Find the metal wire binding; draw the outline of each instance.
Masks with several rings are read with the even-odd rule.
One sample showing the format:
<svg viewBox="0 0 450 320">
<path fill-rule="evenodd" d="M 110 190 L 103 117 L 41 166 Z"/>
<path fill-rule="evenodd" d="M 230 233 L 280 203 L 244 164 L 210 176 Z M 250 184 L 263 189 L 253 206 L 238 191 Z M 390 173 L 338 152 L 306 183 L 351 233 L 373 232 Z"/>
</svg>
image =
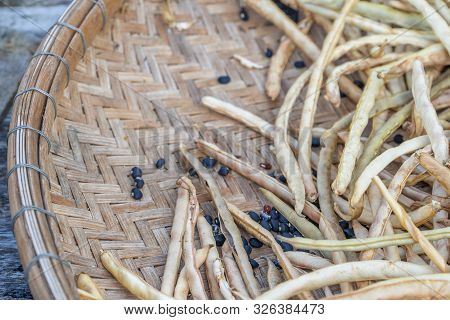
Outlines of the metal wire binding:
<svg viewBox="0 0 450 320">
<path fill-rule="evenodd" d="M 7 138 L 8 140 L 9 136 L 17 131 L 25 129 L 31 130 L 31 131 L 35 132 L 46 140 L 50 149 L 52 148 L 52 144 L 50 139 L 46 134 L 39 130 L 27 125 L 20 125 L 10 130 L 7 134 Z"/>
<path fill-rule="evenodd" d="M 63 57 L 54 53 L 50 52 L 38 51 L 33 55 L 31 59 L 32 59 L 39 56 L 51 56 L 56 58 L 61 61 L 64 65 L 66 69 L 67 75 L 67 77 L 66 88 L 69 83 L 70 79 L 70 67 L 66 59 Z"/>
<path fill-rule="evenodd" d="M 103 1 L 104 0 L 89 0 L 99 7 L 101 11 L 103 19 L 102 26 L 101 30 L 103 31 L 107 21 L 107 16 L 106 7 Z"/>
<path fill-rule="evenodd" d="M 16 170 L 20 168 L 26 168 L 34 170 L 45 177 L 48 181 L 48 182 L 50 186 L 50 179 L 48 174 L 40 168 L 32 164 L 23 163 L 19 163 L 15 165 L 7 172 L 6 176 L 7 180 L 8 180 L 12 173 Z"/>
<path fill-rule="evenodd" d="M 65 27 L 66 27 L 74 31 L 79 34 L 82 41 L 84 51 L 83 53 L 83 57 L 86 52 L 87 48 L 87 43 L 84 35 L 82 31 L 78 28 L 72 25 L 65 22 L 56 22 L 55 25 L 59 25 Z"/>
<path fill-rule="evenodd" d="M 55 98 L 52 95 L 45 91 L 37 87 L 31 87 L 26 89 L 25 89 L 22 91 L 17 93 L 14 98 L 13 101 L 13 106 L 14 104 L 16 99 L 20 96 L 28 92 L 35 91 L 40 93 L 44 95 L 52 101 L 52 104 L 54 108 L 55 114 L 55 119 L 57 115 L 57 107 Z"/>
<path fill-rule="evenodd" d="M 63 259 L 59 256 L 51 253 L 43 253 L 33 257 L 28 264 L 24 269 L 24 275 L 28 282 L 29 280 L 29 273 L 31 269 L 39 260 L 43 258 L 47 258 L 57 260 L 62 264 L 65 265 L 71 269 L 71 264 L 67 261 Z"/>
<path fill-rule="evenodd" d="M 39 207 L 33 206 L 24 206 L 26 207 L 22 207 L 18 212 L 13 215 L 11 223 L 13 233 L 15 233 L 15 225 L 17 221 L 17 219 L 23 215 L 28 211 L 36 211 L 40 213 L 44 214 L 52 218 L 56 219 L 56 215 L 53 213 L 45 209 Z"/>
</svg>

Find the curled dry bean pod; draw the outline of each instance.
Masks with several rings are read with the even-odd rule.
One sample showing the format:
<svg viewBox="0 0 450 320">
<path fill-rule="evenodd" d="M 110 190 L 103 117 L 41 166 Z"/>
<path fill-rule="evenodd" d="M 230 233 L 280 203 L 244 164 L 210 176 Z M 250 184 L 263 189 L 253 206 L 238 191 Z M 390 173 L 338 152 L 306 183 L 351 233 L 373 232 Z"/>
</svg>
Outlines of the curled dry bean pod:
<svg viewBox="0 0 450 320">
<path fill-rule="evenodd" d="M 103 265 L 112 275 L 116 280 L 120 283 L 129 291 L 134 295 L 140 299 L 147 300 L 160 300 L 173 299 L 173 298 L 161 292 L 152 286 L 135 274 L 127 269 L 109 252 L 103 251 L 105 252 L 101 252 L 100 258 Z"/>
<path fill-rule="evenodd" d="M 413 276 L 382 281 L 353 292 L 344 294 L 336 295 L 330 298 L 332 300 L 416 300 L 424 300 L 447 299 L 450 295 L 450 276 L 447 272 L 443 274 L 437 274 Z"/>
<path fill-rule="evenodd" d="M 237 264 L 233 256 L 233 252 L 228 243 L 224 243 L 222 250 L 222 257 L 225 268 L 226 274 L 231 287 L 234 293 L 242 299 L 248 300 L 250 297 L 247 291 L 245 283 L 242 278 Z"/>
<path fill-rule="evenodd" d="M 225 271 L 222 263 L 220 259 L 216 259 L 213 263 L 213 270 L 217 283 L 218 281 L 219 288 L 223 296 L 226 300 L 235 300 L 235 299 L 231 291 L 231 289 L 225 277 Z"/>
<path fill-rule="evenodd" d="M 420 163 L 430 174 L 436 178 L 436 179 L 441 185 L 446 190 L 447 194 L 450 194 L 450 169 L 449 169 L 427 153 L 422 152 L 418 152 L 417 155 Z"/>
<path fill-rule="evenodd" d="M 98 300 L 105 300 L 105 298 L 101 292 L 99 288 L 92 278 L 89 275 L 85 273 L 80 273 L 77 279 L 77 286 L 78 288 L 83 290 L 88 293 L 94 297 Z"/>
<path fill-rule="evenodd" d="M 303 252 L 299 251 L 291 251 L 285 253 L 286 255 L 293 265 L 299 267 L 303 269 L 315 270 L 327 267 L 334 265 L 330 260 L 318 256 Z"/>
<path fill-rule="evenodd" d="M 387 279 L 415 275 L 431 274 L 435 271 L 429 266 L 419 266 L 411 263 L 403 262 L 375 261 L 365 261 L 361 262 L 350 262 L 332 266 L 314 271 L 310 273 L 301 276 L 295 279 L 287 281 L 266 292 L 257 298 L 259 300 L 275 300 L 288 299 L 294 295 L 305 290 L 311 290 L 344 282 L 354 281 L 377 280 Z"/>
<path fill-rule="evenodd" d="M 186 271 L 186 267 L 183 267 L 179 275 L 174 291 L 174 298 L 178 300 L 187 300 L 189 292 L 189 285 L 187 280 Z M 209 246 L 199 249 L 195 253 L 195 265 L 197 269 L 204 264 L 207 258 L 209 250 L 210 250 L 210 246 Z"/>
</svg>

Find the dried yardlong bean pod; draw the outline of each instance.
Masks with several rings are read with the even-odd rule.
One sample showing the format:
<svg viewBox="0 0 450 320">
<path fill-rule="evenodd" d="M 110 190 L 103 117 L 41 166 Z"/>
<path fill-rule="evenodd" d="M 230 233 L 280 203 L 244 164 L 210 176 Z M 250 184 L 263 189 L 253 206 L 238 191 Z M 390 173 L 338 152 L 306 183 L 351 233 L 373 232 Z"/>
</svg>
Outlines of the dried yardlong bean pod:
<svg viewBox="0 0 450 320">
<path fill-rule="evenodd" d="M 99 288 L 92 278 L 87 274 L 85 273 L 80 273 L 77 279 L 77 287 L 85 291 L 93 296 L 98 300 L 105 300 L 105 298 L 101 292 Z"/>
<path fill-rule="evenodd" d="M 213 262 L 220 257 L 217 249 L 216 244 L 211 227 L 207 221 L 203 216 L 199 216 L 197 220 L 197 227 L 202 247 L 209 247 L 208 252 L 206 260 L 206 274 L 208 281 L 210 292 L 211 297 L 215 300 L 223 300 L 224 298 L 221 293 L 217 282 L 214 275 L 213 268 Z"/>
<path fill-rule="evenodd" d="M 323 79 L 323 74 L 327 66 L 331 59 L 332 53 L 336 46 L 344 28 L 345 22 L 345 18 L 352 8 L 360 0 L 347 0 L 341 11 L 339 16 L 334 22 L 332 28 L 325 39 L 319 56 L 314 64 L 304 103 L 300 122 L 298 139 L 299 145 L 298 160 L 305 186 L 305 188 L 315 192 L 313 195 L 317 198 L 310 161 L 311 155 L 312 129 L 317 108 L 317 105 L 320 93 L 320 89 Z"/>
<path fill-rule="evenodd" d="M 281 213 L 290 223 L 296 227 L 298 231 L 308 238 L 317 239 L 324 239 L 319 229 L 315 225 L 305 218 L 305 216 L 293 210 L 290 206 L 285 203 L 275 195 L 269 191 L 261 187 L 260 190 L 266 199 Z"/>
<path fill-rule="evenodd" d="M 386 199 L 394 212 L 400 221 L 403 227 L 410 233 L 412 238 L 420 244 L 426 254 L 435 265 L 443 272 L 448 272 L 448 266 L 446 262 L 439 253 L 433 246 L 430 242 L 423 234 L 414 224 L 411 219 L 406 213 L 405 211 L 396 201 L 391 195 L 380 179 L 377 176 L 372 179 L 380 189 L 383 195 Z"/>
<path fill-rule="evenodd" d="M 222 247 L 222 257 L 227 277 L 230 284 L 233 292 L 237 292 L 238 295 L 244 299 L 248 300 L 250 297 L 248 293 L 244 282 L 241 276 L 239 269 L 233 256 L 232 250 L 226 241 Z"/>
<path fill-rule="evenodd" d="M 450 27 L 444 19 L 426 0 L 409 0 L 409 4 L 410 2 L 420 12 L 426 21 L 431 27 L 436 35 L 441 41 L 446 48 L 450 55 Z"/>
<path fill-rule="evenodd" d="M 404 299 L 411 300 L 424 300 L 447 299 L 450 295 L 450 274 L 436 274 L 405 277 L 389 280 L 382 281 L 356 291 L 349 293 L 336 295 L 329 298 L 332 300 L 398 300 Z"/>
<path fill-rule="evenodd" d="M 185 233 L 183 239 L 183 256 L 185 264 L 186 276 L 192 297 L 197 300 L 207 300 L 208 298 L 204 288 L 200 273 L 196 266 L 195 257 L 194 234 L 195 227 L 199 212 L 199 204 L 197 199 L 196 190 L 191 181 L 186 177 L 182 177 L 176 182 L 180 189 L 181 187 L 189 191 L 189 197 L 188 216 L 186 222 Z"/>
<path fill-rule="evenodd" d="M 314 271 L 310 273 L 303 275 L 296 279 L 287 281 L 266 292 L 257 298 L 259 300 L 271 300 L 288 299 L 294 295 L 305 290 L 310 290 L 344 282 L 353 281 L 378 280 L 409 276 L 414 275 L 433 274 L 433 269 L 428 266 L 420 266 L 410 263 L 404 262 L 372 261 L 365 261 L 361 262 L 350 262 L 332 266 Z"/>
<path fill-rule="evenodd" d="M 293 265 L 304 269 L 315 270 L 331 266 L 334 264 L 330 260 L 318 256 L 303 252 L 299 251 L 291 251 L 285 253 L 286 255 Z"/>
<path fill-rule="evenodd" d="M 213 270 L 217 283 L 218 281 L 219 288 L 223 296 L 226 300 L 235 300 L 235 299 L 231 291 L 231 289 L 225 277 L 225 271 L 221 260 L 220 259 L 216 259 L 213 263 Z"/>
<path fill-rule="evenodd" d="M 375 3 L 364 1 L 360 1 L 353 9 L 353 11 L 365 17 L 388 24 L 392 24 L 411 29 L 415 28 L 419 28 L 423 30 L 428 30 L 429 28 L 428 24 L 424 21 L 420 15 L 415 13 L 409 13 L 399 10 L 393 8 L 383 4 Z M 300 4 L 313 3 L 317 5 L 324 6 L 331 9 L 338 10 L 344 5 L 344 0 L 296 0 Z"/>
<path fill-rule="evenodd" d="M 399 246 L 413 244 L 416 242 L 408 233 L 401 233 L 397 234 L 383 236 L 363 239 L 331 240 L 316 240 L 298 237 L 296 238 L 285 238 L 280 236 L 276 236 L 281 240 L 292 244 L 294 248 L 299 249 L 330 251 L 361 251 L 369 249 L 375 249 L 395 245 Z M 427 239 L 432 240 L 446 239 L 450 238 L 450 228 L 441 228 L 441 229 L 425 231 L 422 232 Z"/>
<path fill-rule="evenodd" d="M 101 261 L 104 267 L 110 272 L 112 276 L 128 290 L 134 295 L 140 299 L 147 300 L 169 300 L 173 298 L 161 292 L 152 286 L 135 274 L 123 266 L 118 259 L 113 256 L 110 252 L 104 251 L 100 254 Z"/>
<path fill-rule="evenodd" d="M 311 68 L 309 70 L 301 74 L 290 88 L 280 109 L 277 117 L 275 123 L 274 146 L 276 158 L 280 168 L 286 178 L 289 187 L 294 195 L 296 213 L 300 215 L 303 210 L 305 199 L 305 188 L 307 194 L 308 200 L 313 201 L 317 198 L 314 182 L 312 180 L 312 174 L 308 181 L 305 172 L 301 172 L 300 168 L 288 143 L 288 123 L 290 114 L 296 100 L 305 84 L 308 80 L 311 73 Z"/>
<path fill-rule="evenodd" d="M 266 79 L 265 86 L 267 96 L 272 100 L 276 100 L 281 90 L 281 81 L 283 72 L 286 67 L 291 56 L 295 50 L 295 46 L 292 42 L 288 37 L 283 37 L 277 50 L 273 57 L 271 59 L 269 68 Z M 306 18 L 299 22 L 299 28 L 303 33 L 307 34 L 312 26 L 312 21 L 310 17 L 306 17 Z"/>
<path fill-rule="evenodd" d="M 299 30 L 295 23 L 291 20 L 270 0 L 246 0 L 247 5 L 260 15 L 272 23 L 285 33 L 300 50 L 311 60 L 315 61 L 320 54 L 320 50 L 314 42 L 307 36 Z M 351 100 L 356 102 L 360 97 L 361 92 L 359 88 L 353 84 L 353 82 L 346 77 L 343 77 L 340 84 L 343 91 Z M 332 68 L 328 68 L 326 72 L 330 72 Z"/>
<path fill-rule="evenodd" d="M 186 271 L 186 267 L 183 267 L 179 275 L 174 291 L 174 298 L 178 300 L 187 300 L 189 292 L 189 285 L 187 280 Z M 207 258 L 209 250 L 210 250 L 210 246 L 198 249 L 195 253 L 195 265 L 197 269 L 204 264 Z"/>
<path fill-rule="evenodd" d="M 77 292 L 80 298 L 80 300 L 105 300 L 100 298 L 99 297 L 84 290 L 79 288 L 77 288 Z"/>
<path fill-rule="evenodd" d="M 274 288 L 277 285 L 283 282 L 283 278 L 282 274 L 275 265 L 272 261 L 272 260 L 266 257 L 266 259 L 268 267 L 267 275 L 267 279 L 269 286 L 270 289 Z"/>
<path fill-rule="evenodd" d="M 263 243 L 271 247 L 279 262 L 287 279 L 293 279 L 299 276 L 299 272 L 294 268 L 289 260 L 286 256 L 284 251 L 275 239 L 271 233 L 271 232 L 263 228 L 246 214 L 240 210 L 230 202 L 227 202 L 227 205 L 234 218 L 245 230 L 256 238 Z M 314 299 L 311 293 L 305 292 L 300 295 L 300 299 Z"/>
<path fill-rule="evenodd" d="M 444 0 L 433 0 L 435 9 L 439 12 L 439 13 L 446 21 L 449 25 L 450 23 L 450 10 L 446 3 L 445 4 Z"/>
<path fill-rule="evenodd" d="M 416 226 L 420 226 L 432 219 L 441 208 L 441 206 L 439 202 L 432 200 L 431 203 L 422 206 L 415 210 L 408 213 L 412 220 Z M 390 217 L 391 223 L 393 228 L 397 228 L 398 229 L 403 228 L 398 218 L 395 215 Z"/>
<path fill-rule="evenodd" d="M 385 198 L 380 205 L 375 215 L 374 220 L 369 229 L 369 237 L 375 237 L 380 236 L 387 230 L 386 234 L 393 234 L 393 229 L 390 221 L 390 217 L 392 210 Z M 389 191 L 394 199 L 398 199 L 399 196 L 406 183 L 408 177 L 418 165 L 418 160 L 414 155 L 403 163 L 392 179 L 389 186 Z M 361 260 L 372 260 L 375 254 L 375 250 L 368 250 L 361 253 Z"/>
<path fill-rule="evenodd" d="M 427 89 L 425 73 L 422 63 L 418 60 L 416 60 L 413 65 L 413 87 L 412 89 L 415 102 L 415 108 L 418 112 L 422 120 L 423 126 L 430 140 L 435 159 L 441 162 L 448 160 L 449 154 L 449 145 L 448 140 L 440 123 L 439 122 L 436 111 L 431 103 L 429 93 Z M 435 243 L 437 249 L 445 261 L 447 261 L 449 255 L 448 246 L 448 241 L 440 241 Z M 433 219 L 433 224 L 434 228 L 439 228 L 444 227 L 437 221 L 448 217 L 448 212 L 444 210 L 440 210 Z M 438 181 L 433 184 L 432 196 L 447 196 L 448 195 Z M 447 38 L 448 43 L 447 50 L 450 50 L 450 43 Z M 450 32 L 450 28 L 447 26 L 449 34 Z"/>
<path fill-rule="evenodd" d="M 187 189 L 183 188 L 178 188 L 178 198 L 177 200 L 171 233 L 171 238 L 167 254 L 168 260 L 165 266 L 163 277 L 162 279 L 161 292 L 172 297 L 176 283 L 182 255 L 182 242 L 185 231 L 188 214 L 189 200 L 189 193 Z"/>
<path fill-rule="evenodd" d="M 236 259 L 243 278 L 247 286 L 250 296 L 255 297 L 260 293 L 259 285 L 253 273 L 253 271 L 242 243 L 240 232 L 233 219 L 222 197 L 217 183 L 210 174 L 202 165 L 198 159 L 182 147 L 181 151 L 183 155 L 189 162 L 196 171 L 206 182 L 214 203 L 217 209 L 219 217 L 222 221 L 221 226 L 226 237 L 232 248 L 236 253 Z"/>
<path fill-rule="evenodd" d="M 450 196 L 450 169 L 445 166 L 433 157 L 427 153 L 422 152 L 418 152 L 417 154 L 420 164 L 432 175 L 436 178 L 436 179 L 446 191 Z"/>
<path fill-rule="evenodd" d="M 326 99 L 335 107 L 339 107 L 341 102 L 340 91 L 338 83 L 339 78 L 343 75 L 355 72 L 355 71 L 367 69 L 378 65 L 387 63 L 402 57 L 406 53 L 390 53 L 377 58 L 364 58 L 347 62 L 335 67 L 328 78 L 326 82 Z"/>
<path fill-rule="evenodd" d="M 196 143 L 199 150 L 216 159 L 221 163 L 260 186 L 270 191 L 275 194 L 284 201 L 294 206 L 294 199 L 292 194 L 287 187 L 272 177 L 262 171 L 224 151 L 212 144 L 202 140 L 198 140 Z M 314 222 L 318 223 L 320 219 L 320 214 L 313 204 L 307 201 L 306 200 L 303 213 Z"/>
</svg>

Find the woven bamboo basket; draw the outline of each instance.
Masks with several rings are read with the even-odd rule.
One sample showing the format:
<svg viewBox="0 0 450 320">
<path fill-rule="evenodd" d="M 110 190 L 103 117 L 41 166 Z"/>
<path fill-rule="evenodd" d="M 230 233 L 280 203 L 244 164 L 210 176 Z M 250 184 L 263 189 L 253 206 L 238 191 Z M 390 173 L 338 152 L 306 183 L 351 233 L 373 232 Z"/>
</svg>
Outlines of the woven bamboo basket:
<svg viewBox="0 0 450 320">
<path fill-rule="evenodd" d="M 178 21 L 195 21 L 188 30 L 178 31 L 168 27 L 161 21 L 161 0 L 75 0 L 48 33 L 31 61 L 20 85 L 11 122 L 12 133 L 8 136 L 9 197 L 15 232 L 21 259 L 33 297 L 37 299 L 78 299 L 74 278 L 83 271 L 94 278 L 108 299 L 133 298 L 103 267 L 99 257 L 100 250 L 111 250 L 128 268 L 159 288 L 165 264 L 176 197 L 176 180 L 190 169 L 178 152 L 180 142 L 192 147 L 194 139 L 200 137 L 215 143 L 225 150 L 256 166 L 264 162 L 272 165 L 270 172 L 277 172 L 276 162 L 271 151 L 272 142 L 238 123 L 201 106 L 200 100 L 203 95 L 215 96 L 249 110 L 272 123 L 286 90 L 302 70 L 294 68 L 293 61 L 304 60 L 297 51 L 292 58 L 282 82 L 283 92 L 277 101 L 271 102 L 264 93 L 265 70 L 249 70 L 230 58 L 237 53 L 263 64 L 269 64 L 263 52 L 267 48 L 276 48 L 281 35 L 279 30 L 251 12 L 249 21 L 240 20 L 238 2 L 228 0 L 181 0 L 173 7 Z M 233 172 L 225 177 L 215 176 L 225 198 L 231 200 L 243 210 L 260 210 L 267 201 L 253 183 Z M 326 128 L 355 106 L 345 99 L 343 106 L 338 110 L 321 101 L 316 118 L 316 125 Z M 142 200 L 136 201 L 130 195 L 131 183 L 129 172 L 134 165 L 143 168 L 145 183 Z M 265 256 L 272 257 L 271 249 L 264 247 L 253 251 L 251 255 L 260 265 L 255 274 L 262 288 L 267 287 Z M 199 179 L 194 177 L 203 213 L 217 216 L 210 197 Z M 232 81 L 227 85 L 218 84 L 217 77 L 228 74 Z M 164 169 L 155 169 L 155 161 L 161 157 L 167 161 Z M 297 128 L 299 115 L 297 110 L 292 116 L 291 128 Z M 319 44 L 323 36 L 320 30 L 312 29 L 313 36 Z"/>
</svg>

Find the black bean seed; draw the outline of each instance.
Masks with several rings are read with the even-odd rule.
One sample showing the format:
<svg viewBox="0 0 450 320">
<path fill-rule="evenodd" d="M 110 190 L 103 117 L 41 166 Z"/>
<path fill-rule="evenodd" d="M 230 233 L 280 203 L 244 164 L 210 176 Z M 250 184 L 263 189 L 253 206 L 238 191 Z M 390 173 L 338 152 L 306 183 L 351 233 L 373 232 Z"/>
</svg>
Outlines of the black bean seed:
<svg viewBox="0 0 450 320">
<path fill-rule="evenodd" d="M 131 176 L 134 180 L 137 177 L 141 177 L 142 175 L 142 171 L 141 169 L 137 167 L 133 167 L 131 170 Z"/>
<path fill-rule="evenodd" d="M 247 21 L 249 20 L 249 16 L 247 11 L 246 8 L 242 7 L 241 7 L 240 11 L 239 16 L 242 21 Z"/>
<path fill-rule="evenodd" d="M 280 223 L 279 228 L 279 232 L 283 233 L 284 232 L 289 232 L 289 225 L 286 223 Z"/>
<path fill-rule="evenodd" d="M 344 92 L 340 91 L 340 97 L 343 98 L 347 97 L 347 96 Z"/>
<path fill-rule="evenodd" d="M 282 183 L 286 183 L 287 181 L 285 176 L 284 175 L 280 175 L 278 178 Z"/>
<path fill-rule="evenodd" d="M 141 190 L 137 188 L 133 188 L 131 192 L 131 195 L 133 199 L 138 200 L 142 199 L 143 195 L 142 191 Z"/>
<path fill-rule="evenodd" d="M 291 233 L 295 236 L 293 237 L 303 237 L 303 235 L 298 231 L 296 230 L 293 232 Z"/>
<path fill-rule="evenodd" d="M 314 147 L 320 147 L 320 138 L 316 137 L 313 137 L 312 140 L 311 144 L 313 148 Z"/>
<path fill-rule="evenodd" d="M 340 225 L 342 229 L 348 229 L 349 227 L 349 222 L 344 220 L 340 220 L 339 222 L 339 226 Z"/>
<path fill-rule="evenodd" d="M 242 241 L 244 246 L 249 245 L 247 239 L 245 237 L 241 236 Z"/>
<path fill-rule="evenodd" d="M 204 167 L 209 168 L 213 168 L 216 164 L 217 162 L 218 161 L 208 156 L 202 159 L 202 163 Z"/>
<path fill-rule="evenodd" d="M 400 134 L 396 134 L 393 139 L 395 143 L 399 144 L 403 143 L 404 139 L 404 137 Z"/>
<path fill-rule="evenodd" d="M 306 65 L 304 61 L 300 60 L 294 62 L 294 67 L 298 69 L 304 68 Z"/>
<path fill-rule="evenodd" d="M 280 213 L 274 208 L 272 208 L 270 212 L 270 214 L 273 220 L 274 219 L 279 219 Z"/>
<path fill-rule="evenodd" d="M 140 177 L 136 177 L 134 180 L 135 186 L 136 188 L 141 189 L 144 185 L 145 184 L 144 180 Z"/>
<path fill-rule="evenodd" d="M 253 211 L 251 211 L 247 214 L 249 214 L 250 218 L 256 222 L 258 222 L 258 224 L 261 220 L 261 217 L 255 212 Z"/>
<path fill-rule="evenodd" d="M 281 270 L 282 269 L 281 265 L 280 265 L 278 260 L 277 259 L 273 259 L 272 261 L 277 268 L 277 269 Z"/>
<path fill-rule="evenodd" d="M 218 224 L 216 225 L 220 226 L 220 220 L 217 216 L 215 219 L 214 217 L 214 224 Z"/>
<path fill-rule="evenodd" d="M 218 225 L 213 223 L 211 226 L 212 228 L 213 234 L 217 234 L 220 233 L 220 229 Z"/>
<path fill-rule="evenodd" d="M 162 169 L 160 168 L 164 167 L 165 163 L 165 159 L 161 158 L 162 159 L 158 159 L 155 164 L 155 167 L 158 169 Z"/>
<path fill-rule="evenodd" d="M 231 79 L 228 75 L 222 75 L 224 76 L 219 76 L 217 79 L 218 83 L 222 84 L 226 84 L 230 83 Z"/>
<path fill-rule="evenodd" d="M 271 58 L 273 55 L 273 50 L 269 48 L 267 48 L 264 53 L 267 58 Z"/>
<path fill-rule="evenodd" d="M 216 242 L 216 246 L 221 247 L 224 243 L 226 239 L 224 235 L 222 234 L 218 234 L 214 235 L 214 238 Z"/>
<path fill-rule="evenodd" d="M 244 245 L 244 248 L 248 256 L 249 255 L 250 255 L 252 251 L 252 247 L 249 245 Z"/>
<path fill-rule="evenodd" d="M 260 223 L 263 228 L 269 231 L 272 229 L 272 226 L 270 222 L 266 220 L 262 220 Z"/>
<path fill-rule="evenodd" d="M 293 233 L 294 231 L 298 231 L 296 227 L 293 225 L 289 225 L 289 232 Z"/>
<path fill-rule="evenodd" d="M 356 85 L 360 88 L 362 88 L 360 89 L 364 88 L 364 83 L 360 80 L 355 80 L 354 83 Z"/>
<path fill-rule="evenodd" d="M 195 169 L 194 168 L 190 168 L 188 172 L 191 177 L 198 176 L 198 175 Z"/>
<path fill-rule="evenodd" d="M 268 214 L 264 212 L 262 212 L 261 215 L 261 219 L 266 221 L 270 221 L 271 220 L 271 216 Z"/>
<path fill-rule="evenodd" d="M 356 237 L 354 231 L 352 228 L 346 228 L 345 230 L 344 228 L 344 233 L 347 239 L 357 238 Z"/>
<path fill-rule="evenodd" d="M 227 176 L 229 174 L 230 170 L 228 167 L 222 166 L 221 166 L 218 172 L 219 175 L 223 176 Z"/>
<path fill-rule="evenodd" d="M 284 217 L 284 216 L 280 214 L 279 219 L 280 223 L 284 223 L 286 224 L 290 222 Z"/>
<path fill-rule="evenodd" d="M 291 244 L 284 242 L 283 241 L 280 245 L 284 252 L 291 251 L 293 250 L 293 246 Z"/>
<path fill-rule="evenodd" d="M 279 232 L 279 225 L 280 227 L 279 220 L 277 219 L 273 219 L 272 217 L 271 221 L 272 227 L 272 231 L 275 232 Z"/>
<path fill-rule="evenodd" d="M 263 243 L 257 239 L 255 238 L 251 238 L 250 240 L 249 238 L 249 243 L 251 247 L 256 248 L 261 248 L 263 245 Z"/>
<path fill-rule="evenodd" d="M 259 267 L 259 263 L 257 262 L 253 259 L 249 259 L 249 261 L 253 269 L 255 269 Z"/>
<path fill-rule="evenodd" d="M 293 238 L 293 235 L 291 233 L 287 232 L 281 232 L 280 235 L 286 238 Z"/>
<path fill-rule="evenodd" d="M 213 223 L 213 217 L 212 219 L 211 215 L 205 215 L 204 217 L 211 226 Z"/>
</svg>

